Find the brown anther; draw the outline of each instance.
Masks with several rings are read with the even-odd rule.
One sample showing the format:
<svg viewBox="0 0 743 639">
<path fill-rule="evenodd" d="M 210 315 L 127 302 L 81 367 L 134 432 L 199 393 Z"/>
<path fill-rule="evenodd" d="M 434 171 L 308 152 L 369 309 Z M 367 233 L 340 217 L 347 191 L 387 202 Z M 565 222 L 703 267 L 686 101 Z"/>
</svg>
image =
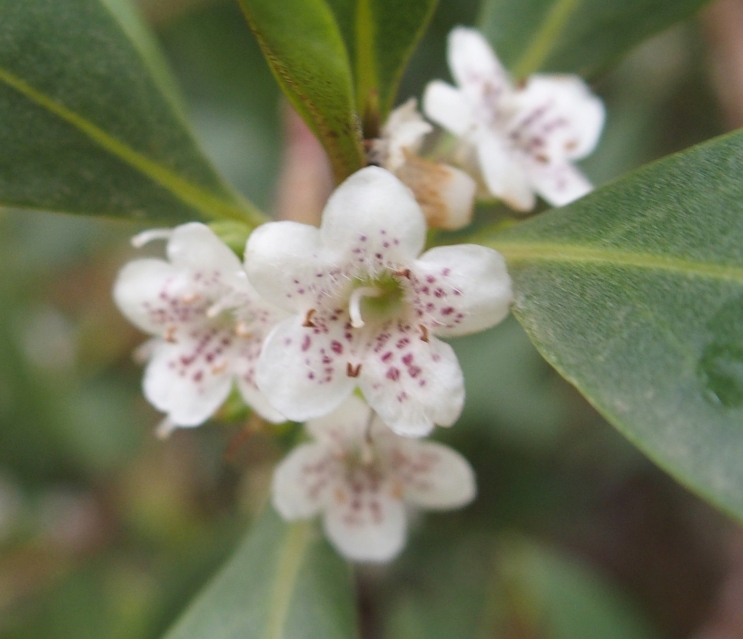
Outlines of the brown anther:
<svg viewBox="0 0 743 639">
<path fill-rule="evenodd" d="M 307 312 L 303 325 L 303 327 L 310 327 L 312 328 L 317 327 L 315 326 L 317 325 L 312 322 L 312 318 L 315 314 L 316 313 L 316 309 L 311 309 Z"/>
<path fill-rule="evenodd" d="M 397 271 L 396 270 L 395 275 L 399 277 L 404 277 L 408 279 L 411 279 L 411 273 L 410 269 L 405 269 L 403 270 Z"/>
<path fill-rule="evenodd" d="M 246 323 L 241 321 L 236 324 L 234 331 L 237 336 L 245 339 L 252 338 L 253 334 L 250 332 Z"/>
<path fill-rule="evenodd" d="M 428 328 L 424 325 L 419 325 L 419 327 L 421 331 L 421 340 L 425 342 L 429 342 L 429 333 Z"/>
<path fill-rule="evenodd" d="M 358 377 L 360 373 L 361 368 L 361 364 L 357 364 L 356 367 L 349 362 L 347 364 L 347 377 Z"/>
<path fill-rule="evenodd" d="M 516 88 L 519 90 L 524 90 L 527 84 L 527 79 L 525 78 L 520 78 L 516 83 Z"/>
<path fill-rule="evenodd" d="M 340 504 L 342 504 L 346 503 L 347 499 L 346 492 L 339 488 L 337 488 L 334 492 L 335 501 Z"/>
<path fill-rule="evenodd" d="M 573 140 L 568 141 L 565 145 L 565 150 L 567 151 L 571 151 L 575 150 L 578 146 L 578 141 L 573 139 Z"/>
<path fill-rule="evenodd" d="M 538 154 L 535 156 L 538 161 L 545 164 L 549 163 L 549 157 L 543 154 Z"/>
<path fill-rule="evenodd" d="M 171 326 L 166 329 L 165 335 L 164 333 L 163 338 L 166 342 L 172 343 L 176 342 L 175 336 L 177 332 L 177 326 Z"/>
<path fill-rule="evenodd" d="M 181 299 L 184 304 L 191 304 L 201 299 L 200 295 L 196 293 L 187 293 L 182 296 Z"/>
<path fill-rule="evenodd" d="M 215 375 L 218 375 L 222 373 L 226 370 L 228 365 L 227 362 L 225 362 L 217 366 L 212 367 L 211 369 L 211 373 Z"/>
<path fill-rule="evenodd" d="M 391 494 L 393 498 L 398 499 L 402 499 L 404 492 L 404 486 L 401 482 L 397 481 L 392 484 L 391 489 Z"/>
</svg>

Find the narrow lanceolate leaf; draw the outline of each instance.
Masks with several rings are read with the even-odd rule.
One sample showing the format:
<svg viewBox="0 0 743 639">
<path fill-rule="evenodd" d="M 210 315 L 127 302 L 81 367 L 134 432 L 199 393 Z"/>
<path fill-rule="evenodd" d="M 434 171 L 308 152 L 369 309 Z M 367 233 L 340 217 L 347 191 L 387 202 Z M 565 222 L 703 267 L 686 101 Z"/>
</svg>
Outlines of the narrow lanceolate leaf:
<svg viewBox="0 0 743 639">
<path fill-rule="evenodd" d="M 586 76 L 602 69 L 646 38 L 687 17 L 710 0 L 484 0 L 480 18 L 480 26 L 490 40 L 499 56 L 518 78 L 540 70 L 578 73 Z"/>
<path fill-rule="evenodd" d="M 347 49 L 333 13 L 325 0 L 238 0 L 278 82 L 288 99 L 322 143 L 329 157 L 336 179 L 340 181 L 365 165 L 359 121 L 356 114 L 352 75 Z"/>
<path fill-rule="evenodd" d="M 23 0 L 0 0 L 0 206 L 39 209 L 81 214 L 116 216 L 177 222 L 197 218 L 257 219 L 258 213 L 225 188 L 195 144 L 178 108 L 172 83 L 144 27 L 131 10 L 124 10 L 121 0 Z"/>
<path fill-rule="evenodd" d="M 311 523 L 286 524 L 269 508 L 228 563 L 200 595 L 167 635 L 166 639 L 354 639 L 358 636 L 355 610 L 354 591 L 349 567 L 328 545 Z"/>
<path fill-rule="evenodd" d="M 436 0 L 356 0 L 356 21 L 355 62 L 357 85 L 357 101 L 367 137 L 378 135 L 379 122 L 383 122 L 394 104 L 398 85 L 407 62 L 430 19 L 437 4 Z"/>
<path fill-rule="evenodd" d="M 515 284 L 515 313 L 544 357 L 583 393 L 607 419 L 656 462 L 683 483 L 727 511 L 743 520 L 743 255 L 743 132 L 716 139 L 643 169 L 563 209 L 557 209 L 492 238 L 488 243 L 505 255 Z"/>
</svg>

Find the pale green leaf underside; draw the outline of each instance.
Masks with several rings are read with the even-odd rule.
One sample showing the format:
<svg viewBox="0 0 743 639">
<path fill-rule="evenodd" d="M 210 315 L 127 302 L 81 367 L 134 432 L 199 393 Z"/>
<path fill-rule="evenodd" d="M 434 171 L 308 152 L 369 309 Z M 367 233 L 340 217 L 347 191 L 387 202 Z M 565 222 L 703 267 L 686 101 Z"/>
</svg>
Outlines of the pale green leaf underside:
<svg viewBox="0 0 743 639">
<path fill-rule="evenodd" d="M 202 217 L 257 218 L 258 214 L 224 185 L 199 150 L 183 120 L 165 71 L 143 35 L 144 25 L 135 25 L 136 13 L 111 10 L 111 0 L 105 5 L 99 0 L 23 0 L 0 0 L 0 202 L 0 206 L 38 209 L 92 215 L 118 216 L 174 222 Z M 126 16 L 125 30 L 117 20 Z M 128 39 L 127 34 L 137 35 L 135 42 Z"/>
<path fill-rule="evenodd" d="M 523 77 L 538 70 L 577 73 L 586 76 L 599 71 L 643 40 L 692 14 L 710 0 L 484 0 L 479 23 L 505 64 L 518 77 Z"/>
<path fill-rule="evenodd" d="M 677 479 L 740 519 L 743 514 L 743 242 L 743 132 L 725 136 L 645 168 L 565 208 L 555 210 L 493 238 L 489 243 L 506 255 L 516 292 L 514 311 L 543 355 L 599 409 L 618 429 Z"/>
<path fill-rule="evenodd" d="M 259 521 L 254 524 L 246 539 L 229 562 L 197 598 L 167 635 L 165 639 L 354 639 L 358 636 L 354 594 L 349 566 L 330 548 L 313 523 L 286 524 L 269 507 Z"/>
</svg>

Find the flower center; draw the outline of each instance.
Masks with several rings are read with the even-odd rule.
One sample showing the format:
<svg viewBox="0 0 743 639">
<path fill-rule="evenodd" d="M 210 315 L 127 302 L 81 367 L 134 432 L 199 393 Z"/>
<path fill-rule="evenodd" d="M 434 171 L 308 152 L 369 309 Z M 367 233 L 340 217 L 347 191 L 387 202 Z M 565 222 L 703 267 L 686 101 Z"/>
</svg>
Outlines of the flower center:
<svg viewBox="0 0 743 639">
<path fill-rule="evenodd" d="M 349 300 L 349 312 L 351 319 L 351 323 L 354 328 L 363 328 L 368 321 L 376 322 L 383 321 L 400 313 L 404 292 L 399 280 L 391 274 L 386 274 L 372 280 L 358 280 Z"/>
</svg>

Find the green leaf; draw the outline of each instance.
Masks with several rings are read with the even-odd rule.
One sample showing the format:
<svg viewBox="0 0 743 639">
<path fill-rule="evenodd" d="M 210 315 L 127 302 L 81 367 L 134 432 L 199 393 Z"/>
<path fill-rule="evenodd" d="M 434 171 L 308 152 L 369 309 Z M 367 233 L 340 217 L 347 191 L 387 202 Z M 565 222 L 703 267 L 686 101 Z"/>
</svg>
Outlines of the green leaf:
<svg viewBox="0 0 743 639">
<path fill-rule="evenodd" d="M 324 0 L 238 0 L 283 92 L 321 142 L 328 154 L 336 178 L 339 182 L 365 165 L 359 122 L 356 114 L 352 75 L 347 50 L 333 13 Z"/>
<path fill-rule="evenodd" d="M 689 16 L 710 0 L 622 0 L 618 2 L 603 0 L 485 0 L 480 17 L 480 26 L 492 43 L 498 55 L 517 77 L 522 78 L 538 70 L 578 73 L 585 76 L 596 73 L 646 38 Z"/>
<path fill-rule="evenodd" d="M 356 8 L 355 57 L 357 84 L 357 101 L 364 125 L 365 137 L 377 137 L 380 122 L 384 122 L 395 101 L 397 89 L 405 67 L 433 14 L 438 0 L 407 0 L 403 2 L 396 0 L 358 0 L 354 3 Z"/>
<path fill-rule="evenodd" d="M 232 218 L 257 222 L 261 217 L 252 207 L 238 198 L 222 183 L 196 145 L 181 114 L 171 79 L 145 27 L 121 0 L 35 0 L 0 0 L 0 183 L 0 206 L 38 209 L 81 214 L 119 216 L 175 222 L 199 218 Z"/>
<path fill-rule="evenodd" d="M 513 536 L 500 541 L 496 563 L 498 569 L 501 594 L 507 602 L 500 620 L 501 630 L 496 636 L 511 636 L 511 630 L 520 629 L 519 636 L 534 636 L 549 639 L 649 639 L 658 636 L 628 598 L 616 586 L 590 567 L 557 550 L 518 536 Z"/>
<path fill-rule="evenodd" d="M 350 568 L 329 546 L 311 523 L 286 524 L 269 507 L 262 518 L 254 525 L 245 541 L 228 563 L 196 600 L 166 636 L 166 639 L 352 639 L 358 636 Z"/>
<path fill-rule="evenodd" d="M 505 255 L 515 286 L 514 312 L 543 356 L 585 395 L 598 410 L 645 453 L 684 484 L 738 518 L 743 518 L 743 260 L 743 132 L 727 135 L 654 164 L 616 182 L 563 209 L 554 210 L 498 235 L 487 242 Z"/>
</svg>

